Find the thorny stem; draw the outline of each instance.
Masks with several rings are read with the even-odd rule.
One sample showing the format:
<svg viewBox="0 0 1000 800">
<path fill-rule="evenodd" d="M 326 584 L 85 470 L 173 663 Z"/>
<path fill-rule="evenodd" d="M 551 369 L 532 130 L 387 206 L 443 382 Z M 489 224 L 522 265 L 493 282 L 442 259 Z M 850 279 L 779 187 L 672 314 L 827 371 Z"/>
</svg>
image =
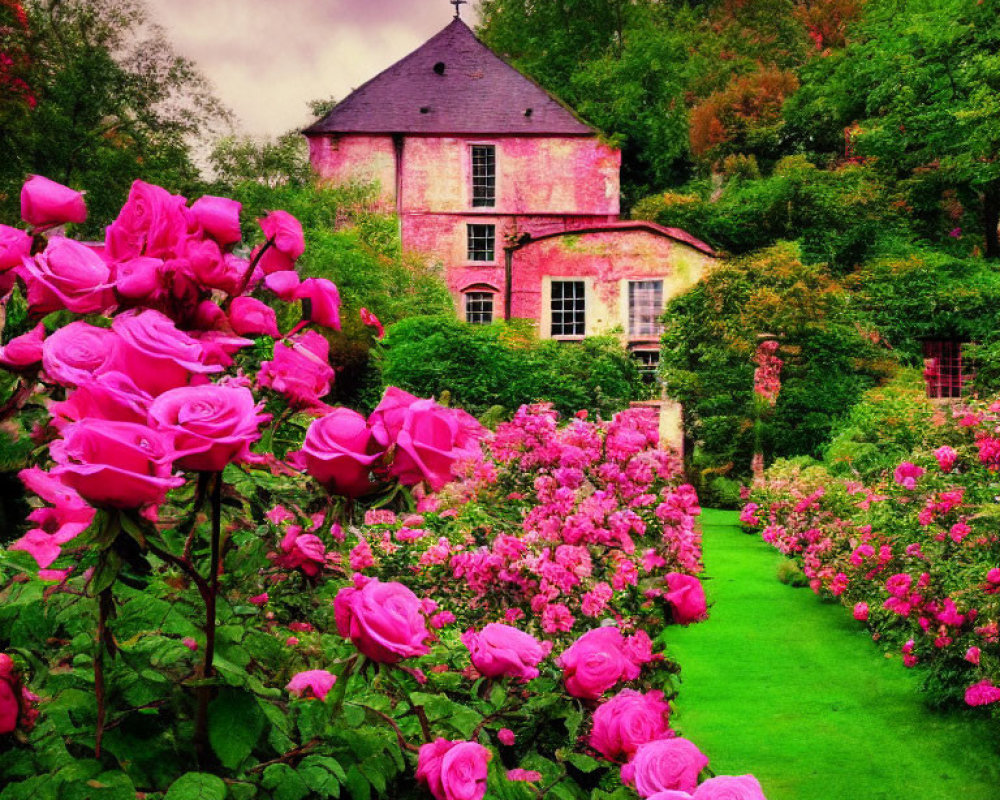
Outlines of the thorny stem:
<svg viewBox="0 0 1000 800">
<path fill-rule="evenodd" d="M 260 763 L 246 771 L 251 774 L 261 772 L 270 766 L 281 763 L 288 763 L 307 753 L 316 747 L 321 741 L 320 737 L 314 737 L 304 744 L 289 751 L 274 759 Z"/>
<path fill-rule="evenodd" d="M 198 476 L 197 485 L 190 516 L 187 522 L 186 540 L 183 551 L 183 559 L 190 561 L 192 550 L 197 528 L 197 523 L 198 513 L 204 501 L 207 490 L 210 473 L 201 472 Z"/>
<path fill-rule="evenodd" d="M 208 589 L 205 595 L 206 617 L 205 628 L 206 640 L 204 656 L 200 677 L 204 680 L 212 677 L 214 673 L 213 665 L 215 644 L 216 612 L 216 600 L 218 592 L 218 583 L 221 525 L 221 499 L 222 477 L 220 472 L 215 474 L 211 497 L 212 515 L 210 561 L 210 573 L 208 579 Z M 208 762 L 209 754 L 208 731 L 208 708 L 212 689 L 211 685 L 200 685 L 197 690 L 198 700 L 195 724 L 195 741 L 199 764 L 203 766 Z"/>
<path fill-rule="evenodd" d="M 264 254 L 270 247 L 274 246 L 274 237 L 268 239 L 250 263 L 237 291 L 232 297 L 238 297 L 243 295 L 252 277 L 256 267 Z"/>
</svg>

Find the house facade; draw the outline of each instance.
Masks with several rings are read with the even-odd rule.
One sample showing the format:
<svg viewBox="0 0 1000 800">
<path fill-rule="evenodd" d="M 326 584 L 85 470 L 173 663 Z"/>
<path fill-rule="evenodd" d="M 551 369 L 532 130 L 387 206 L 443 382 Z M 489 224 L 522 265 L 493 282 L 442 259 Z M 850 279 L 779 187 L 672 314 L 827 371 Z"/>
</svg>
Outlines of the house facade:
<svg viewBox="0 0 1000 800">
<path fill-rule="evenodd" d="M 333 182 L 377 182 L 381 209 L 398 215 L 402 246 L 440 260 L 460 318 L 482 324 L 514 317 L 532 319 L 542 338 L 574 339 L 614 330 L 620 330 L 643 364 L 655 366 L 660 329 L 659 318 L 668 300 L 697 281 L 714 256 L 711 248 L 681 230 L 619 218 L 621 153 L 561 103 L 492 52 L 458 16 L 422 46 L 351 93 L 304 132 L 309 141 L 311 164 L 321 179 Z"/>
</svg>

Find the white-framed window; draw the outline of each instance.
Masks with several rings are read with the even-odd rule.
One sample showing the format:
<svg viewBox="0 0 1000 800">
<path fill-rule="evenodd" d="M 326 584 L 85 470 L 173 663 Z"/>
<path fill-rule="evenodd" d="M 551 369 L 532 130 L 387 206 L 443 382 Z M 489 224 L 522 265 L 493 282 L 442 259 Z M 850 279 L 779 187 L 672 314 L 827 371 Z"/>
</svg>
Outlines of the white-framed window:
<svg viewBox="0 0 1000 800">
<path fill-rule="evenodd" d="M 663 313 L 663 280 L 637 280 L 628 282 L 628 334 L 632 337 L 658 337 L 663 331 L 663 326 L 660 320 Z"/>
<path fill-rule="evenodd" d="M 586 329 L 586 301 L 585 282 L 581 280 L 552 280 L 550 290 L 551 331 L 550 335 L 554 337 L 567 336 L 584 336 Z"/>
<path fill-rule="evenodd" d="M 495 258 L 495 248 L 496 226 L 492 224 L 467 224 L 467 257 L 469 261 L 486 262 L 493 262 Z"/>
<path fill-rule="evenodd" d="M 478 208 L 491 208 L 496 206 L 496 147 L 492 145 L 479 144 L 471 146 L 471 182 L 472 206 Z"/>
<path fill-rule="evenodd" d="M 465 314 L 466 322 L 474 324 L 489 324 L 493 321 L 495 293 L 482 291 L 470 291 L 465 294 Z"/>
</svg>

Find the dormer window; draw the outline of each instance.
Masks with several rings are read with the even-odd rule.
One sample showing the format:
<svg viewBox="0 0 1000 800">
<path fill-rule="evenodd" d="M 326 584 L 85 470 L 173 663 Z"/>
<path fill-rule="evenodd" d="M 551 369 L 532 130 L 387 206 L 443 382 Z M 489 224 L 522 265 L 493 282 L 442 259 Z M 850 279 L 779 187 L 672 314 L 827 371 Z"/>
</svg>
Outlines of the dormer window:
<svg viewBox="0 0 1000 800">
<path fill-rule="evenodd" d="M 472 207 L 496 207 L 496 150 L 494 145 L 472 145 L 471 152 Z"/>
</svg>

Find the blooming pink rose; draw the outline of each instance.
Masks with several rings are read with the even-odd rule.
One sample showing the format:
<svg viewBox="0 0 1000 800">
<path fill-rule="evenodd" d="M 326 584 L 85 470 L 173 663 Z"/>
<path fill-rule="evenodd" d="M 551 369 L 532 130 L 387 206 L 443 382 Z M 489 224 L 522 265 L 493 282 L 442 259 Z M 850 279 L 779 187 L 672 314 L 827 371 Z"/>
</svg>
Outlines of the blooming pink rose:
<svg viewBox="0 0 1000 800">
<path fill-rule="evenodd" d="M 589 741 L 589 745 L 609 759 L 630 758 L 639 746 L 648 742 L 669 736 L 668 714 L 670 710 L 661 691 L 651 691 L 645 694 L 629 689 L 624 689 L 597 708 L 593 718 L 593 727 Z"/>
<path fill-rule="evenodd" d="M 335 373 L 328 363 L 329 353 L 329 344 L 323 336 L 311 330 L 293 338 L 275 344 L 273 360 L 262 362 L 258 377 L 260 385 L 271 388 L 284 396 L 295 408 L 326 408 L 320 398 L 329 393 Z"/>
<path fill-rule="evenodd" d="M 121 338 L 112 330 L 96 327 L 81 321 L 74 321 L 54 332 L 43 343 L 42 361 L 45 373 L 49 379 L 63 386 L 74 386 L 86 381 L 94 375 L 108 370 L 116 357 Z"/>
<path fill-rule="evenodd" d="M 708 779 L 698 786 L 693 795 L 693 800 L 767 800 L 758 780 L 751 774 L 739 776 L 719 776 Z"/>
<path fill-rule="evenodd" d="M 241 335 L 265 335 L 277 338 L 281 335 L 277 325 L 276 312 L 264 303 L 251 297 L 241 296 L 233 299 L 229 312 L 229 321 L 234 332 Z"/>
<path fill-rule="evenodd" d="M 299 463 L 329 492 L 350 497 L 358 497 L 370 491 L 372 484 L 369 477 L 373 465 L 382 455 L 374 440 L 365 418 L 360 414 L 348 408 L 339 407 L 312 422 L 306 434 L 302 449 L 288 455 L 292 463 Z"/>
<path fill-rule="evenodd" d="M 0 348 L 0 365 L 14 371 L 21 371 L 34 369 L 41 365 L 45 332 L 44 325 L 40 323 L 27 333 L 12 339 L 5 345 Z"/>
<path fill-rule="evenodd" d="M 632 680 L 638 677 L 641 671 L 639 666 L 629 659 L 625 652 L 626 641 L 617 627 L 602 627 L 585 632 L 557 659 L 556 664 L 563 669 L 563 677 L 567 691 L 573 696 L 588 699 L 596 699 L 621 680 Z"/>
<path fill-rule="evenodd" d="M 311 696 L 323 701 L 336 681 L 336 677 L 326 670 L 317 669 L 297 673 L 286 686 L 287 690 L 296 697 L 306 697 Z"/>
<path fill-rule="evenodd" d="M 139 389 L 128 376 L 116 371 L 107 371 L 82 380 L 78 388 L 68 394 L 66 400 L 48 404 L 54 428 L 61 431 L 67 423 L 92 418 L 146 424 L 149 407 L 152 401 L 151 395 Z"/>
<path fill-rule="evenodd" d="M 240 225 L 240 215 L 242 203 L 228 198 L 206 195 L 196 199 L 189 209 L 204 231 L 223 247 L 238 242 L 242 237 Z"/>
<path fill-rule="evenodd" d="M 666 576 L 668 590 L 664 595 L 665 599 L 670 603 L 673 609 L 674 621 L 682 625 L 686 625 L 704 618 L 707 612 L 707 606 L 703 586 L 697 577 L 680 573 L 672 572 Z"/>
<path fill-rule="evenodd" d="M 30 256 L 32 237 L 22 230 L 5 225 L 0 225 L 0 272 L 4 272 L 21 264 L 24 257 Z"/>
<path fill-rule="evenodd" d="M 129 260 L 143 255 L 167 259 L 181 255 L 186 238 L 198 227 L 197 219 L 187 207 L 185 198 L 173 195 L 163 188 L 138 180 L 133 183 L 128 197 L 117 218 L 106 230 L 105 244 L 108 257 L 116 261 Z"/>
<path fill-rule="evenodd" d="M 130 376 L 140 388 L 155 396 L 169 389 L 186 385 L 192 374 L 202 374 L 221 371 L 222 366 L 204 364 L 204 347 L 188 334 L 178 330 L 172 320 L 156 310 L 145 310 L 140 313 L 128 313 L 117 316 L 111 326 L 121 339 L 116 358 L 118 368 Z"/>
<path fill-rule="evenodd" d="M 390 386 L 385 391 L 381 401 L 368 418 L 377 442 L 383 447 L 387 447 L 395 441 L 398 432 L 401 428 L 409 406 L 416 402 L 419 398 L 395 386 Z"/>
<path fill-rule="evenodd" d="M 241 269 L 242 263 L 239 259 L 227 260 L 216 242 L 210 239 L 198 239 L 190 238 L 184 244 L 184 261 L 186 273 L 198 286 L 209 289 L 217 289 L 230 294 L 234 294 L 242 282 L 245 270 Z"/>
<path fill-rule="evenodd" d="M 33 175 L 24 184 L 21 191 L 21 216 L 24 221 L 35 227 L 46 227 L 68 223 L 83 223 L 87 216 L 87 210 L 82 193 L 39 175 Z"/>
<path fill-rule="evenodd" d="M 254 345 L 253 340 L 237 336 L 224 331 L 208 330 L 195 333 L 195 338 L 203 350 L 203 364 L 207 367 L 219 367 L 224 368 L 233 365 L 233 355 L 242 348 Z M 249 385 L 249 379 L 245 380 Z"/>
<path fill-rule="evenodd" d="M 67 309 L 76 313 L 103 311 L 114 303 L 110 266 L 92 249 L 66 237 L 52 237 L 44 251 L 32 257 L 24 259 L 18 272 L 27 284 L 27 300 L 30 312 L 34 315 L 42 316 L 57 310 Z"/>
<path fill-rule="evenodd" d="M 267 275 L 264 279 L 265 286 L 273 292 L 281 299 L 286 302 L 291 302 L 296 299 L 296 293 L 301 285 L 301 281 L 297 273 L 292 270 L 281 270 Z"/>
<path fill-rule="evenodd" d="M 869 608 L 868 604 L 862 601 L 855 604 L 853 611 L 854 619 L 858 621 L 866 621 L 869 617 Z"/>
<path fill-rule="evenodd" d="M 485 430 L 469 415 L 461 410 L 442 407 L 432 400 L 416 400 L 407 408 L 395 438 L 396 449 L 389 473 L 405 485 L 413 485 L 426 480 L 433 491 L 438 491 L 453 478 L 452 465 L 461 458 L 472 458 L 479 454 L 479 441 L 485 434 Z"/>
<path fill-rule="evenodd" d="M 153 300 L 164 290 L 164 278 L 163 273 L 164 263 L 162 259 L 149 257 L 139 257 L 120 262 L 116 265 L 115 285 L 116 291 L 120 297 L 130 300 Z"/>
<path fill-rule="evenodd" d="M 372 578 L 361 588 L 343 587 L 335 597 L 335 615 L 338 633 L 342 636 L 350 639 L 363 654 L 380 663 L 395 663 L 405 658 L 426 654 L 430 649 L 422 642 L 430 637 L 421 609 L 420 601 L 409 588 L 398 582 L 383 582 Z"/>
<path fill-rule="evenodd" d="M 0 657 L 0 735 L 11 733 L 16 730 L 21 712 L 21 688 L 19 678 L 14 667 L 13 660 L 4 652 Z"/>
<path fill-rule="evenodd" d="M 488 764 L 491 757 L 491 752 L 478 743 L 466 741 L 450 741 L 441 738 L 420 747 L 416 775 L 418 782 L 427 786 L 435 800 L 482 800 L 486 791 Z"/>
<path fill-rule="evenodd" d="M 925 473 L 925 469 L 907 461 L 899 464 L 894 472 L 894 479 L 896 483 L 906 489 L 911 490 L 915 489 L 916 485 L 916 480 Z"/>
<path fill-rule="evenodd" d="M 672 790 L 692 793 L 696 790 L 699 773 L 708 765 L 708 760 L 692 742 L 683 738 L 665 738 L 640 745 L 631 761 L 621 768 L 622 783 L 633 784 L 641 797 L 649 798 L 660 792 Z"/>
<path fill-rule="evenodd" d="M 303 230 L 300 222 L 288 212 L 278 210 L 270 212 L 265 218 L 257 220 L 263 232 L 268 239 L 273 239 L 273 249 L 295 261 L 304 253 L 305 245 Z"/>
<path fill-rule="evenodd" d="M 184 470 L 219 472 L 229 463 L 244 462 L 250 454 L 249 445 L 260 438 L 259 426 L 270 419 L 270 415 L 262 414 L 250 390 L 244 387 L 232 387 L 207 384 L 200 386 L 182 387 L 166 391 L 154 400 L 149 409 L 149 422 L 151 426 L 174 437 L 174 446 L 177 466 Z"/>
<path fill-rule="evenodd" d="M 62 439 L 51 443 L 50 452 L 57 465 L 50 472 L 76 491 L 92 505 L 131 508 L 162 502 L 167 491 L 184 483 L 183 478 L 170 473 L 173 454 L 168 437 L 143 425 L 132 423 L 89 419 L 66 426 Z"/>
<path fill-rule="evenodd" d="M 473 666 L 484 676 L 492 678 L 505 676 L 520 679 L 523 683 L 540 675 L 537 665 L 548 655 L 551 648 L 551 642 L 540 643 L 531 635 L 511 626 L 500 623 L 489 623 L 478 634 L 470 629 L 463 634 L 462 641 L 469 650 Z"/>
<path fill-rule="evenodd" d="M 336 286 L 332 281 L 322 278 L 308 278 L 301 283 L 294 293 L 294 297 L 302 301 L 304 318 L 323 326 L 337 330 L 341 329 L 339 314 L 340 300 L 339 292 Z"/>
<path fill-rule="evenodd" d="M 268 602 L 269 596 L 267 592 L 262 593 L 249 598 L 248 597 L 248 602 L 254 605 L 258 606 L 262 606 Z"/>
<path fill-rule="evenodd" d="M 952 448 L 948 446 L 942 446 L 934 451 L 935 458 L 937 459 L 940 469 L 946 473 L 951 472 L 957 459 L 957 452 Z"/>
</svg>

